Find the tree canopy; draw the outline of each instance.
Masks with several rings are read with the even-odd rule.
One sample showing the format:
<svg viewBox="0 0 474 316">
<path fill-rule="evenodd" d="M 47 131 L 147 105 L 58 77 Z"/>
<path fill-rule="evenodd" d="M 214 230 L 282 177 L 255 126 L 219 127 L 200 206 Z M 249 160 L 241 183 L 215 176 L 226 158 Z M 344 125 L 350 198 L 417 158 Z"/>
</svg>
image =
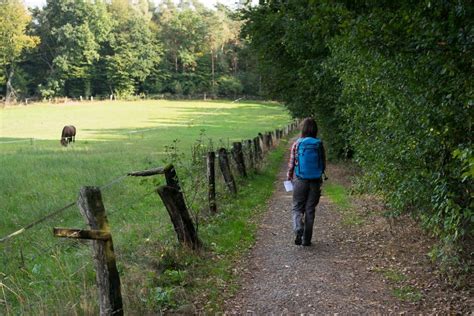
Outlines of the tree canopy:
<svg viewBox="0 0 474 316">
<path fill-rule="evenodd" d="M 197 0 L 176 2 L 169 0 L 159 1 L 155 4 L 146 0 L 133 1 L 125 0 L 100 1 L 84 0 L 47 0 L 45 7 L 33 9 L 29 15 L 20 1 L 5 1 L 10 6 L 14 3 L 18 8 L 12 15 L 3 9 L 1 13 L 24 26 L 11 28 L 5 21 L 5 27 L 13 29 L 24 37 L 14 40 L 16 47 L 22 47 L 15 56 L 19 58 L 18 71 L 12 75 L 12 84 L 17 86 L 21 97 L 35 97 L 42 99 L 66 96 L 72 98 L 114 95 L 119 98 L 140 94 L 163 94 L 192 95 L 199 94 L 233 96 L 237 93 L 255 94 L 255 88 L 245 91 L 244 87 L 253 87 L 256 75 L 251 66 L 239 67 L 241 46 L 239 36 L 241 23 L 236 14 L 220 4 L 214 9 L 208 9 Z M 40 39 L 42 43 L 29 52 L 22 48 L 32 48 Z M 5 93 L 6 85 L 4 77 L 0 89 Z M 23 14 L 23 20 L 13 15 Z M 6 56 L 14 56 L 4 50 Z M 5 33 L 7 38 L 12 39 L 10 35 Z M 5 61 L 2 66 L 6 69 Z"/>
<path fill-rule="evenodd" d="M 30 22 L 31 18 L 20 0 L 0 0 L 0 43 L 0 66 L 3 70 L 0 74 L 0 83 L 5 84 L 6 102 L 8 103 L 12 97 L 16 96 L 15 90 L 13 89 L 12 82 L 15 72 L 15 68 L 22 54 L 26 49 L 35 47 L 39 41 L 38 37 L 26 34 L 26 28 Z"/>
</svg>

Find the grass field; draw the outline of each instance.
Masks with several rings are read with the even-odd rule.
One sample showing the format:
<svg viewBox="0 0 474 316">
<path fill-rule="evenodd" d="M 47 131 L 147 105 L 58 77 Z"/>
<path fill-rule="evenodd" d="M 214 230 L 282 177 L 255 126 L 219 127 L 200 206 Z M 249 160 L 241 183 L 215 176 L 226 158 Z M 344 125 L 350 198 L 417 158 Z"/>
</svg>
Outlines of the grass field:
<svg viewBox="0 0 474 316">
<path fill-rule="evenodd" d="M 252 138 L 258 133 L 284 126 L 290 118 L 282 106 L 276 104 L 180 101 L 155 101 L 121 102 L 116 101 L 65 105 L 38 104 L 26 107 L 6 108 L 0 111 L 0 162 L 1 204 L 0 233 L 1 237 L 75 200 L 81 186 L 88 185 L 100 186 L 131 171 L 161 166 L 172 158 L 189 159 L 191 147 L 197 140 L 207 144 L 212 142 L 214 147 L 226 146 L 233 141 Z M 93 270 L 88 246 L 52 238 L 51 226 L 86 227 L 76 207 L 72 207 L 63 213 L 0 245 L 1 257 L 0 281 L 2 285 L 0 296 L 0 313 L 62 313 L 74 311 L 86 314 L 96 311 Z M 140 269 L 141 255 L 134 252 L 148 242 L 159 248 L 166 247 L 172 232 L 167 215 L 153 190 L 160 178 L 143 180 L 126 178 L 103 191 L 104 203 L 108 213 L 119 258 L 119 269 L 130 271 Z M 62 127 L 71 124 L 77 127 L 76 143 L 66 148 L 60 147 L 59 140 Z M 124 284 L 134 284 L 133 273 L 127 273 L 131 279 L 124 279 Z M 124 296 L 135 302 L 133 295 L 126 290 Z M 171 150 L 169 146 L 178 147 Z"/>
</svg>

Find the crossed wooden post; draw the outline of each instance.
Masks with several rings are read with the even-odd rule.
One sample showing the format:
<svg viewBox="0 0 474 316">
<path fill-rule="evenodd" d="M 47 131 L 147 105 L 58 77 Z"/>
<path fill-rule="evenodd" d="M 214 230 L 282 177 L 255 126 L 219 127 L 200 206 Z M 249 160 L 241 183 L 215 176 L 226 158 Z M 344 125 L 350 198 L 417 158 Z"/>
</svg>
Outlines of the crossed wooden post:
<svg viewBox="0 0 474 316">
<path fill-rule="evenodd" d="M 104 206 L 102 201 L 101 192 L 98 187 L 86 187 L 81 188 L 79 198 L 77 203 L 81 213 L 92 230 L 58 228 L 54 228 L 53 232 L 56 237 L 87 239 L 93 240 L 94 257 L 96 273 L 96 277 L 99 294 L 99 307 L 101 316 L 117 315 L 123 315 L 123 308 L 120 285 L 120 279 L 116 264 L 112 238 Z"/>
</svg>

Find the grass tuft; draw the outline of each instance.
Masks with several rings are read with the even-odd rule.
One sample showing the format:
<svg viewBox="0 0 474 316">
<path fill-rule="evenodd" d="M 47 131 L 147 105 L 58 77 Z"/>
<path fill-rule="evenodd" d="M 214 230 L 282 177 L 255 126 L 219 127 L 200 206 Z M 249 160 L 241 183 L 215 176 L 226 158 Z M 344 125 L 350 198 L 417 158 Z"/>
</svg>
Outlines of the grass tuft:
<svg viewBox="0 0 474 316">
<path fill-rule="evenodd" d="M 360 226 L 364 224 L 364 220 L 357 212 L 353 207 L 350 201 L 349 191 L 343 186 L 329 181 L 324 184 L 323 189 L 324 194 L 335 204 L 336 208 L 340 211 L 343 216 L 342 220 L 342 224 L 349 227 Z"/>
</svg>

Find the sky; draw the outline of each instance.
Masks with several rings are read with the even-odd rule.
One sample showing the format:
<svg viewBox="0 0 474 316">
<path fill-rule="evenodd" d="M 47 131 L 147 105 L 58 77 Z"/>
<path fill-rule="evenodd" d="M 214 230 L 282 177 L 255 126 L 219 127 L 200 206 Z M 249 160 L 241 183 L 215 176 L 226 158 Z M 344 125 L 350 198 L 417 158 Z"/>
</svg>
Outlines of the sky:
<svg viewBox="0 0 474 316">
<path fill-rule="evenodd" d="M 232 8 L 234 8 L 235 2 L 238 0 L 200 0 L 200 2 L 207 6 L 211 8 L 218 2 L 219 2 L 223 4 Z M 29 7 L 33 7 L 38 6 L 42 7 L 46 2 L 46 0 L 24 0 L 24 3 Z"/>
</svg>

